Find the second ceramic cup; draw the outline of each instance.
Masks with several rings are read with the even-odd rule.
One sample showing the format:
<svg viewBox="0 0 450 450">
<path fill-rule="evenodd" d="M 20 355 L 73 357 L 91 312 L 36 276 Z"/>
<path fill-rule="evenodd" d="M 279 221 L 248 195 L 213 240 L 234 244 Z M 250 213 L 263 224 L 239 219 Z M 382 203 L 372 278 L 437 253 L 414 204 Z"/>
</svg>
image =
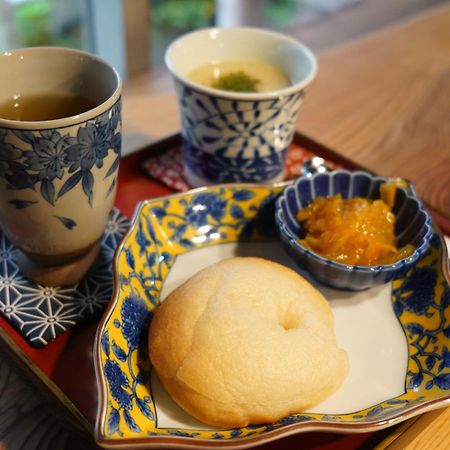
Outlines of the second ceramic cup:
<svg viewBox="0 0 450 450">
<path fill-rule="evenodd" d="M 28 48 L 0 54 L 0 80 L 2 87 L 0 94 L 0 227 L 20 252 L 18 264 L 28 277 L 41 284 L 57 285 L 74 283 L 81 279 L 97 255 L 101 238 L 114 202 L 121 147 L 121 108 L 120 103 L 121 83 L 119 75 L 108 63 L 93 55 L 80 51 L 62 48 Z"/>
<path fill-rule="evenodd" d="M 254 28 L 212 28 L 189 33 L 174 41 L 166 52 L 166 64 L 174 79 L 181 115 L 184 164 L 184 173 L 190 185 L 194 187 L 225 182 L 271 182 L 283 179 L 287 149 L 292 140 L 295 124 L 305 89 L 317 74 L 317 64 L 314 55 L 302 44 L 281 34 Z M 192 81 L 189 76 L 195 70 L 208 65 L 231 61 L 253 61 L 269 64 L 288 76 L 289 86 L 266 92 L 230 92 L 206 86 Z"/>
</svg>

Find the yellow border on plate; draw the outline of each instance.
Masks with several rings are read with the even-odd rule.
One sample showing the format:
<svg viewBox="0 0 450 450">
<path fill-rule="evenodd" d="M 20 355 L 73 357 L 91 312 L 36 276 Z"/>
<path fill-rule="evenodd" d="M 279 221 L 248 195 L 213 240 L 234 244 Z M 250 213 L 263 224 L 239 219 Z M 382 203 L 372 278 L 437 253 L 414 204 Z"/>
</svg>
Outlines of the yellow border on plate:
<svg viewBox="0 0 450 450">
<path fill-rule="evenodd" d="M 441 375 L 450 376 L 450 371 L 442 370 L 439 358 L 450 341 L 445 335 L 450 318 L 450 307 L 441 305 L 450 294 L 448 270 L 445 266 L 446 250 L 436 236 L 428 254 L 420 261 L 415 270 L 431 271 L 436 280 L 433 303 L 429 305 L 425 314 L 419 315 L 404 305 L 400 321 L 408 339 L 409 361 L 404 394 L 361 411 L 345 415 L 299 414 L 290 416 L 274 423 L 226 430 L 157 428 L 156 411 L 149 387 L 150 365 L 144 351 L 140 352 L 126 333 L 127 309 L 137 316 L 143 308 L 130 305 L 142 302 L 150 312 L 159 302 L 159 293 L 177 255 L 202 247 L 241 240 L 243 231 L 248 232 L 245 239 L 254 240 L 267 239 L 264 229 L 258 228 L 257 224 L 262 205 L 268 206 L 286 184 L 282 183 L 274 186 L 248 185 L 227 185 L 201 189 L 143 202 L 137 208 L 131 228 L 117 249 L 115 260 L 115 295 L 98 329 L 95 346 L 96 371 L 100 397 L 96 429 L 97 441 L 104 446 L 137 446 L 175 442 L 189 446 L 218 446 L 245 447 L 296 432 L 311 430 L 323 430 L 343 432 L 361 432 L 383 428 L 428 410 L 443 406 L 450 402 L 450 391 L 441 389 L 435 379 Z M 401 306 L 411 293 L 403 290 L 413 274 L 409 272 L 405 278 L 393 282 L 393 303 Z M 118 374 L 124 384 L 118 384 L 112 376 Z"/>
</svg>

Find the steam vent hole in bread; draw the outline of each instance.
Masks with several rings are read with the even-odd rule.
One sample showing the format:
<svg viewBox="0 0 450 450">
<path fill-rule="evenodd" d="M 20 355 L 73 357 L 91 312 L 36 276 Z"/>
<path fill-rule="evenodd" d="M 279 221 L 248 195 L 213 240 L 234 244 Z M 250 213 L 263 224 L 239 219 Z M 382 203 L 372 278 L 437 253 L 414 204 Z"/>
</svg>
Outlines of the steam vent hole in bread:
<svg viewBox="0 0 450 450">
<path fill-rule="evenodd" d="M 152 364 L 163 385 L 174 400 L 189 413 L 204 423 L 222 427 L 240 427 L 252 424 L 271 422 L 293 413 L 297 413 L 321 401 L 337 390 L 347 375 L 348 362 L 346 353 L 337 347 L 334 331 L 334 317 L 326 300 L 312 285 L 291 269 L 267 260 L 251 257 L 234 257 L 210 266 L 199 272 L 171 293 L 156 310 L 149 330 L 149 351 Z"/>
</svg>

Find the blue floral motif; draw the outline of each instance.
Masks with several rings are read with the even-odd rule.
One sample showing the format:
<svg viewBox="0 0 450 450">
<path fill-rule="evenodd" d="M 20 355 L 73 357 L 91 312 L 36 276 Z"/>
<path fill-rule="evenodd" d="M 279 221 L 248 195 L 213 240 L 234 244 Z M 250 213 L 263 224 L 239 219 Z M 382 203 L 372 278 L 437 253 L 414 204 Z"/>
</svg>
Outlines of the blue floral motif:
<svg viewBox="0 0 450 450">
<path fill-rule="evenodd" d="M 118 363 L 111 360 L 107 360 L 104 366 L 105 375 L 109 383 L 111 391 L 111 394 L 120 406 L 121 408 L 130 409 L 132 406 L 132 402 L 131 395 L 124 388 L 129 388 L 130 384 L 128 379 L 121 369 Z"/>
<path fill-rule="evenodd" d="M 408 277 L 401 288 L 406 295 L 400 297 L 399 300 L 405 310 L 420 315 L 424 314 L 429 306 L 433 303 L 434 297 L 434 289 L 437 279 L 436 271 L 429 267 L 423 267 L 415 270 L 414 277 Z"/>
<path fill-rule="evenodd" d="M 443 390 L 450 390 L 450 373 L 445 373 L 447 374 L 440 374 L 434 378 L 434 384 L 438 387 Z"/>
<path fill-rule="evenodd" d="M 381 405 L 377 405 L 371 408 L 365 413 L 360 413 L 352 415 L 352 419 L 359 421 L 365 421 L 369 420 L 374 421 L 384 419 L 389 417 L 393 417 L 397 413 L 407 410 L 415 405 L 419 404 L 424 400 L 424 396 L 419 396 L 411 400 L 399 397 L 399 398 L 392 399 L 387 401 Z"/>
<path fill-rule="evenodd" d="M 409 331 L 410 335 L 411 336 L 423 333 L 424 329 L 425 328 L 421 325 L 417 323 L 413 322 L 406 324 L 405 328 Z"/>
<path fill-rule="evenodd" d="M 439 372 L 440 372 L 446 368 L 450 368 L 450 352 L 447 347 L 448 346 L 444 346 L 443 349 L 442 356 L 442 360 L 438 368 Z"/>
<path fill-rule="evenodd" d="M 422 372 L 415 373 L 413 372 L 409 372 L 409 375 L 412 375 L 409 382 L 407 387 L 411 390 L 415 390 L 419 388 L 419 387 L 422 383 L 424 378 Z"/>
<path fill-rule="evenodd" d="M 153 420 L 154 418 L 154 416 L 152 412 L 147 403 L 143 400 L 139 398 L 136 398 L 136 403 L 138 406 L 138 407 L 144 416 L 146 416 L 149 420 Z"/>
<path fill-rule="evenodd" d="M 428 370 L 432 370 L 435 365 L 436 361 L 436 357 L 433 355 L 428 355 L 425 361 L 426 367 Z"/>
<path fill-rule="evenodd" d="M 228 230 L 239 230 L 239 239 L 255 238 L 260 239 L 273 239 L 276 235 L 276 229 L 274 225 L 274 210 L 276 194 L 270 191 L 257 207 L 251 205 L 257 195 L 249 189 L 231 188 L 229 198 L 224 189 L 220 188 L 216 191 L 199 193 L 179 200 L 179 206 L 183 208 L 182 213 L 170 211 L 169 205 L 157 204 L 149 209 L 157 220 L 173 233 L 167 235 L 167 239 L 180 245 L 187 251 L 199 246 L 191 236 L 192 229 L 196 229 L 196 238 L 201 231 L 203 243 L 226 238 Z M 151 242 L 157 246 L 161 245 L 154 233 L 152 225 L 148 225 L 147 230 L 151 235 Z M 148 255 L 148 262 L 150 266 L 154 265 L 157 253 L 151 251 Z M 145 239 L 139 235 L 141 227 L 136 235 L 136 240 Z"/>
<path fill-rule="evenodd" d="M 311 417 L 303 415 L 292 415 L 283 418 L 276 423 L 277 426 L 284 426 L 302 422 L 314 420 Z"/>
<path fill-rule="evenodd" d="M 107 154 L 109 149 L 109 143 L 106 139 L 105 130 L 103 127 L 99 127 L 97 123 L 88 122 L 85 127 L 79 128 L 76 138 L 71 138 L 71 144 L 67 150 L 67 162 L 69 166 L 69 172 L 73 172 L 78 169 L 85 170 L 90 170 L 95 165 L 100 169 L 103 165 L 103 161 Z"/>
<path fill-rule="evenodd" d="M 56 178 L 61 179 L 64 173 L 64 169 L 67 165 L 66 156 L 66 152 L 70 145 L 67 136 L 62 136 L 55 130 L 45 132 L 41 132 L 41 136 L 34 139 L 32 143 L 32 150 L 24 151 L 25 161 L 25 165 L 29 171 L 37 172 L 38 181 L 46 180 L 51 181 Z"/>
<path fill-rule="evenodd" d="M 133 350 L 138 348 L 142 337 L 144 337 L 146 327 L 143 325 L 148 324 L 151 314 L 143 300 L 139 297 L 135 295 L 132 295 L 124 300 L 121 312 L 122 322 L 122 333 L 128 343 L 130 350 Z"/>
<path fill-rule="evenodd" d="M 238 205 L 234 204 L 232 206 L 231 204 L 230 210 L 231 216 L 235 219 L 239 220 L 243 218 L 244 216 L 244 212 L 242 208 Z"/>
<path fill-rule="evenodd" d="M 233 200 L 238 201 L 247 201 L 254 198 L 256 194 L 252 191 L 247 189 L 235 189 L 233 192 L 232 196 Z"/>
<path fill-rule="evenodd" d="M 5 130 L 0 130 L 0 144 L 1 148 L 0 157 L 0 177 L 5 178 L 8 173 L 10 174 L 10 163 L 19 160 L 22 156 L 22 152 L 20 149 L 9 143 L 6 143 L 5 140 L 7 133 Z"/>
<path fill-rule="evenodd" d="M 119 429 L 120 415 L 118 410 L 114 408 L 111 408 L 110 416 L 108 422 L 108 434 L 114 434 Z"/>
<path fill-rule="evenodd" d="M 148 324 L 151 313 L 147 308 L 143 300 L 134 294 L 125 298 L 121 310 L 121 323 L 118 319 L 114 319 L 114 326 L 120 329 L 128 344 L 124 350 L 113 340 L 110 345 L 108 330 L 103 333 L 101 339 L 101 348 L 107 359 L 102 368 L 110 387 L 112 397 L 118 403 L 118 410 L 110 402 L 109 407 L 108 434 L 123 433 L 120 429 L 121 416 L 128 429 L 135 433 L 140 433 L 141 429 L 133 417 L 135 406 L 147 419 L 154 420 L 154 414 L 150 406 L 152 401 L 148 395 L 141 399 L 136 392 L 138 385 L 143 385 L 148 383 L 150 375 L 149 370 L 138 364 L 137 371 L 133 370 L 131 363 L 132 356 L 135 350 L 140 350 L 146 346 L 147 340 Z M 126 363 L 129 371 L 123 372 L 119 363 Z M 147 361 L 149 356 L 145 355 L 142 360 Z"/>
<path fill-rule="evenodd" d="M 213 439 L 223 439 L 225 438 L 224 434 L 218 433 L 217 432 L 215 433 L 210 437 Z"/>
<path fill-rule="evenodd" d="M 410 347 L 416 351 L 410 352 L 410 359 L 415 363 L 407 373 L 407 388 L 411 390 L 419 390 L 422 386 L 427 390 L 436 387 L 443 390 L 450 389 L 450 372 L 446 369 L 450 368 L 450 352 L 445 344 L 439 350 L 438 339 L 439 334 L 446 337 L 450 327 L 446 315 L 450 294 L 450 288 L 444 280 L 440 282 L 443 288 L 440 296 L 436 297 L 436 288 L 438 284 L 438 267 L 443 256 L 437 246 L 439 240 L 433 239 L 434 244 L 430 248 L 426 256 L 431 259 L 431 263 L 417 266 L 407 274 L 399 288 L 393 290 L 393 301 L 394 311 L 401 321 L 405 311 L 427 318 L 433 318 L 437 324 L 431 327 L 417 321 L 403 323 L 409 342 Z M 440 256 L 436 259 L 435 254 Z"/>
<path fill-rule="evenodd" d="M 101 344 L 103 352 L 108 356 L 109 356 L 110 352 L 109 335 L 108 331 L 107 331 L 102 335 L 101 340 Z"/>
<path fill-rule="evenodd" d="M 139 253 L 141 257 L 145 252 L 146 248 L 149 246 L 150 242 L 147 238 L 144 232 L 142 227 L 142 223 L 140 221 L 139 225 L 139 229 L 137 233 L 136 234 L 136 242 L 138 243 L 139 247 Z"/>
<path fill-rule="evenodd" d="M 162 219 L 166 215 L 166 211 L 165 208 L 159 207 L 155 207 L 151 209 L 153 210 L 152 211 L 158 219 Z"/>
<path fill-rule="evenodd" d="M 233 233 L 232 242 L 248 238 L 254 240 L 274 238 L 273 209 L 278 190 L 263 188 L 263 196 L 258 188 L 247 189 L 218 187 L 165 200 L 155 200 L 144 206 L 143 213 L 129 238 L 138 244 L 131 248 L 125 240 L 120 257 L 124 263 L 124 273 L 119 275 L 120 285 L 127 293 L 122 295 L 121 320 L 114 319 L 110 325 L 120 329 L 129 346 L 123 345 L 127 361 L 121 361 L 123 355 L 113 348 L 114 342 L 107 346 L 101 341 L 103 362 L 112 358 L 121 363 L 128 377 L 133 408 L 123 411 L 110 401 L 107 407 L 110 421 L 114 423 L 120 411 L 121 426 L 137 433 L 137 428 L 125 417 L 128 412 L 130 418 L 143 416 L 152 421 L 156 420 L 155 408 L 152 403 L 150 385 L 147 392 L 136 389 L 137 385 L 144 386 L 149 382 L 150 369 L 142 366 L 143 361 L 148 361 L 146 339 L 141 339 L 139 328 L 146 338 L 151 314 L 150 309 L 159 303 L 160 292 L 171 265 L 177 256 L 193 248 L 201 248 L 215 242 L 227 242 L 227 233 Z M 425 256 L 426 261 L 422 261 L 403 278 L 397 279 L 393 285 L 392 296 L 393 305 L 408 340 L 409 362 L 405 383 L 406 391 L 403 395 L 377 404 L 356 413 L 338 415 L 302 414 L 289 416 L 271 424 L 258 424 L 242 428 L 213 432 L 208 436 L 212 439 L 229 440 L 245 438 L 253 434 L 261 434 L 295 424 L 310 421 L 317 423 L 364 424 L 400 417 L 418 405 L 423 408 L 432 399 L 444 399 L 439 390 L 450 390 L 450 351 L 445 339 L 450 331 L 447 313 L 450 299 L 450 288 L 442 273 L 442 251 L 438 256 L 439 246 Z M 141 430 L 141 436 L 158 436 L 170 434 L 204 439 L 204 432 L 197 436 L 192 430 L 159 428 L 157 422 L 152 422 L 152 431 Z M 128 249 L 133 252 L 133 267 L 130 271 L 130 258 L 127 254 Z M 426 287 L 412 280 L 418 273 Z M 184 240 L 189 242 L 190 248 L 179 248 Z M 169 253 L 165 253 L 167 242 L 171 244 Z M 136 283 L 142 293 L 142 299 L 137 293 Z M 425 269 L 430 269 L 438 275 L 433 276 Z M 417 291 L 420 295 L 420 300 L 414 298 Z"/>
<path fill-rule="evenodd" d="M 242 434 L 242 430 L 238 428 L 233 430 L 232 430 L 230 434 L 231 434 L 231 437 L 236 438 L 240 437 Z"/>
<path fill-rule="evenodd" d="M 71 230 L 77 226 L 75 225 L 77 225 L 75 221 L 69 218 L 60 216 L 53 216 L 56 218 L 61 221 L 61 222 L 67 229 Z"/>
<path fill-rule="evenodd" d="M 109 177 L 117 172 L 120 160 L 121 135 L 120 130 L 120 99 L 106 112 L 78 127 L 76 136 L 72 136 L 62 128 L 58 128 L 46 130 L 0 130 L 0 178 L 4 178 L 7 182 L 7 189 L 14 190 L 32 189 L 41 194 L 43 200 L 53 205 L 60 198 L 80 183 L 90 205 L 92 205 L 94 190 L 94 177 L 92 173 L 93 167 L 101 168 L 111 149 L 117 156 L 114 161 L 108 169 L 105 177 Z M 24 202 L 18 199 L 9 202 L 17 208 L 27 208 L 39 202 Z M 68 177 L 57 193 L 54 181 L 63 179 Z M 13 145 L 10 141 L 10 136 L 20 140 L 21 144 Z M 114 176 L 108 195 L 112 193 L 116 181 Z"/>
<path fill-rule="evenodd" d="M 227 204 L 225 199 L 213 193 L 203 193 L 194 196 L 185 211 L 187 221 L 194 226 L 199 227 L 208 223 L 208 216 L 210 216 L 218 222 L 224 217 Z"/>
<path fill-rule="evenodd" d="M 120 123 L 121 102 L 119 100 L 111 107 L 109 111 L 105 114 L 100 115 L 97 122 L 99 126 L 105 129 L 107 134 L 111 137 L 111 141 L 117 134 L 121 134 L 115 132 L 118 124 Z"/>
<path fill-rule="evenodd" d="M 197 432 L 193 432 L 189 433 L 184 431 L 178 430 L 169 430 L 169 434 L 175 436 L 183 437 L 187 437 L 192 438 L 198 435 L 200 434 Z"/>
<path fill-rule="evenodd" d="M 131 248 L 126 248 L 125 253 L 126 251 L 126 260 L 130 268 L 134 270 L 135 268 L 135 261 L 134 256 L 132 252 Z"/>
<path fill-rule="evenodd" d="M 118 360 L 123 362 L 127 360 L 127 354 L 119 345 L 118 346 L 114 340 L 112 342 L 112 349 L 115 356 Z"/>
<path fill-rule="evenodd" d="M 130 430 L 137 433 L 141 431 L 140 427 L 137 424 L 131 415 L 128 410 L 124 410 L 123 413 L 123 414 L 125 421 L 126 424 Z"/>
</svg>

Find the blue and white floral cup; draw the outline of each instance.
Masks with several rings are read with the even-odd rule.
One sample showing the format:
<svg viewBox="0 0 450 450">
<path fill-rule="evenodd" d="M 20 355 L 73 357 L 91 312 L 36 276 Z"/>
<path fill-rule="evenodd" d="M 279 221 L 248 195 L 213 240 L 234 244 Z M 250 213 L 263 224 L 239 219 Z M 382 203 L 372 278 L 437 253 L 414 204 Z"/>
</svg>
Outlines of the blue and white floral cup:
<svg viewBox="0 0 450 450">
<path fill-rule="evenodd" d="M 28 96 L 44 96 L 50 93 L 77 95 L 90 99 L 93 108 L 76 115 L 51 120 L 23 121 L 0 118 L 0 226 L 18 250 L 18 262 L 23 272 L 38 283 L 47 285 L 72 284 L 81 279 L 97 256 L 100 239 L 104 231 L 115 197 L 121 148 L 121 81 L 117 72 L 108 63 L 93 55 L 72 49 L 40 47 L 15 50 L 0 54 L 0 104 Z"/>
<path fill-rule="evenodd" d="M 166 64 L 174 79 L 180 109 L 184 155 L 184 173 L 190 185 L 195 187 L 225 182 L 271 182 L 283 179 L 287 149 L 292 139 L 298 113 L 306 88 L 316 75 L 317 63 L 311 51 L 302 44 L 282 34 L 254 28 L 212 28 L 189 33 L 174 41 L 168 49 L 165 58 Z M 258 61 L 273 65 L 286 74 L 291 83 L 288 87 L 270 92 L 247 93 L 218 90 L 191 81 L 188 77 L 194 70 L 206 65 L 229 61 Z"/>
</svg>

